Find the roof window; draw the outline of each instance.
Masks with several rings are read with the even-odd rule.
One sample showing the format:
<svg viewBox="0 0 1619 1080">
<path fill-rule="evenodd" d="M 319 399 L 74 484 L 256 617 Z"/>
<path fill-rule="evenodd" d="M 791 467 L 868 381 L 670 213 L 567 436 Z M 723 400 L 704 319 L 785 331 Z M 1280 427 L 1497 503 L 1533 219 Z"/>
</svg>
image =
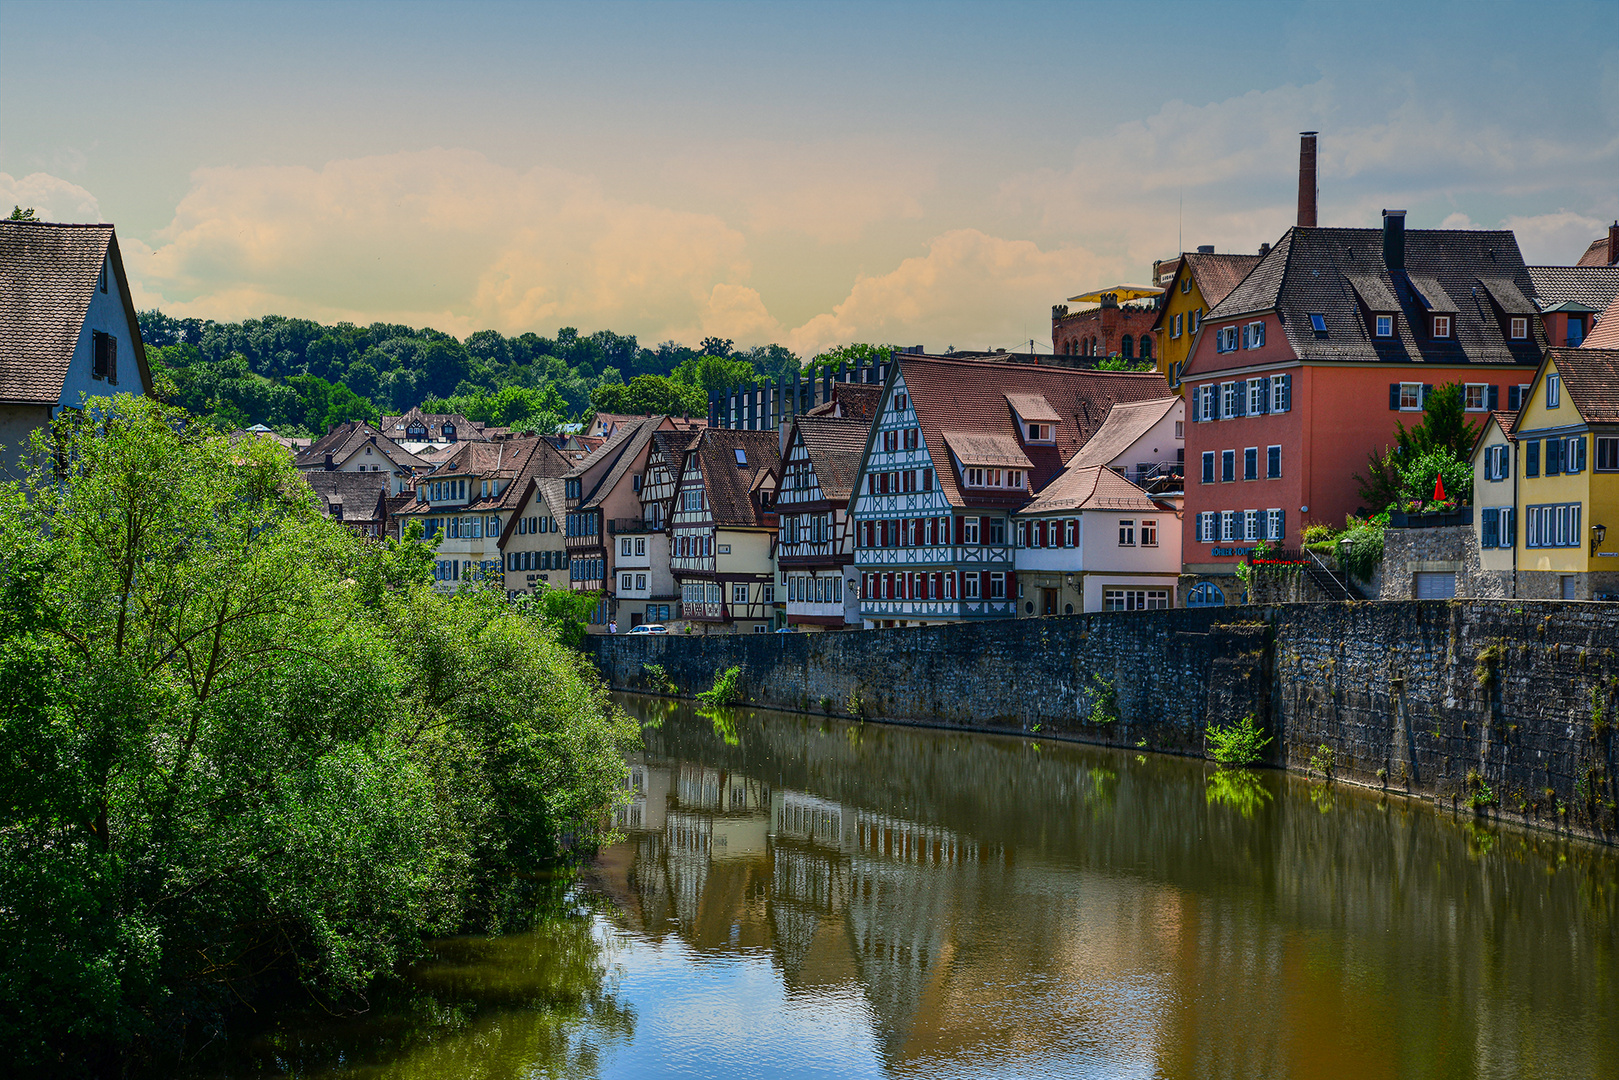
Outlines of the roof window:
<svg viewBox="0 0 1619 1080">
<path fill-rule="evenodd" d="M 740 467 L 746 467 L 747 461 L 745 450 L 742 448 L 736 448 L 734 451 L 737 465 Z"/>
<path fill-rule="evenodd" d="M 1327 328 L 1324 314 L 1310 314 L 1309 317 L 1313 331 L 1319 334 L 1323 334 L 1327 332 Z"/>
</svg>

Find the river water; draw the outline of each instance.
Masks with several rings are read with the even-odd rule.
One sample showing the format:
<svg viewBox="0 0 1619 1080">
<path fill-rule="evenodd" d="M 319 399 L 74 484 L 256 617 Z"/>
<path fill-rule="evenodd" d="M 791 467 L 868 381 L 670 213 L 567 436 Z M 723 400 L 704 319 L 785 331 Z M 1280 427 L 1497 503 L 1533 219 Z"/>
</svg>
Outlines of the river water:
<svg viewBox="0 0 1619 1080">
<path fill-rule="evenodd" d="M 1416 802 L 1265 771 L 1222 772 L 1204 762 L 1053 742 L 867 724 L 755 711 L 703 715 L 684 703 L 625 697 L 622 704 L 646 723 L 646 749 L 631 760 L 632 802 L 619 812 L 624 841 L 602 852 L 568 914 L 527 935 L 446 941 L 413 975 L 416 997 L 393 1012 L 339 1025 L 285 1026 L 257 1048 L 260 1069 L 332 1077 L 1356 1077 L 1595 1077 L 1619 1075 L 1619 899 L 1615 852 L 1575 841 L 1485 826 Z"/>
</svg>

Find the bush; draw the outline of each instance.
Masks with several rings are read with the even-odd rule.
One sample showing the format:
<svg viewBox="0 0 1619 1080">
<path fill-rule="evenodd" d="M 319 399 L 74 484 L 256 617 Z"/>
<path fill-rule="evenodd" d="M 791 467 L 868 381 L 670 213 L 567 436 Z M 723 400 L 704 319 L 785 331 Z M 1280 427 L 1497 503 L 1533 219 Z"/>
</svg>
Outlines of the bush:
<svg viewBox="0 0 1619 1080">
<path fill-rule="evenodd" d="M 36 441 L 37 468 L 22 482 L 0 484 L 0 790 L 7 792 L 0 837 L 0 1036 L 18 1072 L 117 1073 L 218 1037 L 235 1011 L 275 989 L 295 986 L 330 1009 L 359 1001 L 369 982 L 419 955 L 427 937 L 513 925 L 529 910 L 532 872 L 588 844 L 617 795 L 635 732 L 581 656 L 492 590 L 442 597 L 420 579 L 420 551 L 372 544 L 315 512 L 313 494 L 283 449 L 266 439 L 233 443 L 150 401 L 121 396 L 54 447 Z"/>
<path fill-rule="evenodd" d="M 741 703 L 744 699 L 741 667 L 733 666 L 722 671 L 717 670 L 714 685 L 708 690 L 697 693 L 698 699 L 708 706 L 721 707 Z"/>
<path fill-rule="evenodd" d="M 1335 551 L 1340 567 L 1346 572 L 1363 581 L 1369 581 L 1383 559 L 1384 553 L 1384 532 L 1388 518 L 1386 513 L 1367 519 L 1348 517 L 1345 531 L 1339 536 Z"/>
<path fill-rule="evenodd" d="M 1207 726 L 1206 735 L 1210 755 L 1214 760 L 1223 764 L 1245 766 L 1259 760 L 1264 747 L 1272 741 L 1271 737 L 1263 734 L 1258 728 L 1255 717 L 1251 713 L 1237 723 L 1224 727 L 1213 725 Z"/>
</svg>

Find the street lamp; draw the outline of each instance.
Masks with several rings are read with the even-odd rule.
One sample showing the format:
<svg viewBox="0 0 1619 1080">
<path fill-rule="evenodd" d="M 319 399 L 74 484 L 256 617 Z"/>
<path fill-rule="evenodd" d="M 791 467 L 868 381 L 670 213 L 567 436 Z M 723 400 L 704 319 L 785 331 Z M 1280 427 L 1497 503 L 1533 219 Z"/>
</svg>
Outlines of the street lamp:
<svg viewBox="0 0 1619 1080">
<path fill-rule="evenodd" d="M 1599 524 L 1595 524 L 1591 526 L 1592 536 L 1592 549 L 1593 553 L 1600 549 L 1604 543 L 1606 531 L 1606 526 Z"/>
</svg>

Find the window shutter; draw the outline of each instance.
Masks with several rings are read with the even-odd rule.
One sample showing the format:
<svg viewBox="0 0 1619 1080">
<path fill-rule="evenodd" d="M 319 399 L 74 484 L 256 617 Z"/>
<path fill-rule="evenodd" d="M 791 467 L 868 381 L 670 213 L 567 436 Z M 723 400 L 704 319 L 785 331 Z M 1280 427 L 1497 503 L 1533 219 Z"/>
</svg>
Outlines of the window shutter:
<svg viewBox="0 0 1619 1080">
<path fill-rule="evenodd" d="M 1499 386 L 1491 385 L 1488 389 L 1488 402 L 1487 406 L 1490 411 L 1496 411 L 1499 407 Z"/>
<path fill-rule="evenodd" d="M 1286 513 L 1285 509 L 1278 512 L 1278 534 L 1277 538 L 1278 542 L 1285 540 L 1286 534 Z"/>
<path fill-rule="evenodd" d="M 1254 415 L 1263 415 L 1268 412 L 1269 398 L 1268 389 L 1269 379 L 1260 380 L 1260 391 L 1258 405 Z M 1253 385 L 1251 381 L 1248 387 L 1250 400 L 1253 396 Z"/>
<path fill-rule="evenodd" d="M 1515 529 L 1515 508 L 1508 507 L 1504 510 L 1500 536 L 1501 547 L 1514 547 L 1516 542 Z"/>
<path fill-rule="evenodd" d="M 1282 404 L 1281 411 L 1291 411 L 1291 373 L 1281 375 L 1282 383 Z"/>
<path fill-rule="evenodd" d="M 1188 406 L 1187 410 L 1189 419 L 1193 422 L 1199 422 L 1200 418 L 1200 411 L 1198 407 L 1200 392 L 1200 388 L 1189 388 L 1188 399 Z"/>
<path fill-rule="evenodd" d="M 1575 446 L 1575 460 L 1574 465 L 1571 471 L 1574 473 L 1580 473 L 1584 471 L 1586 464 L 1587 437 L 1582 436 L 1577 439 Z"/>
<path fill-rule="evenodd" d="M 1520 407 L 1520 391 L 1518 385 L 1513 385 L 1508 388 L 1508 408 L 1512 411 L 1517 411 Z"/>
<path fill-rule="evenodd" d="M 1234 407 L 1233 416 L 1240 417 L 1246 415 L 1247 395 L 1247 381 L 1243 380 L 1233 385 L 1233 403 Z"/>
<path fill-rule="evenodd" d="M 1424 408 L 1433 390 L 1433 384 L 1423 384 L 1422 389 L 1420 403 Z"/>
<path fill-rule="evenodd" d="M 1539 477 L 1539 456 L 1540 444 L 1538 440 L 1526 440 L 1525 445 L 1525 477 Z"/>
<path fill-rule="evenodd" d="M 1548 477 L 1556 475 L 1563 471 L 1563 449 L 1565 444 L 1562 439 L 1548 439 L 1545 444 L 1545 475 Z"/>
<path fill-rule="evenodd" d="M 1483 509 L 1481 519 L 1482 529 L 1481 546 L 1487 548 L 1498 547 L 1500 510 L 1496 509 Z"/>
<path fill-rule="evenodd" d="M 113 384 L 117 384 L 117 338 L 109 334 L 105 336 L 107 351 L 107 380 Z"/>
<path fill-rule="evenodd" d="M 1398 411 L 1400 407 L 1400 384 L 1394 383 L 1389 385 L 1389 409 Z"/>
</svg>

